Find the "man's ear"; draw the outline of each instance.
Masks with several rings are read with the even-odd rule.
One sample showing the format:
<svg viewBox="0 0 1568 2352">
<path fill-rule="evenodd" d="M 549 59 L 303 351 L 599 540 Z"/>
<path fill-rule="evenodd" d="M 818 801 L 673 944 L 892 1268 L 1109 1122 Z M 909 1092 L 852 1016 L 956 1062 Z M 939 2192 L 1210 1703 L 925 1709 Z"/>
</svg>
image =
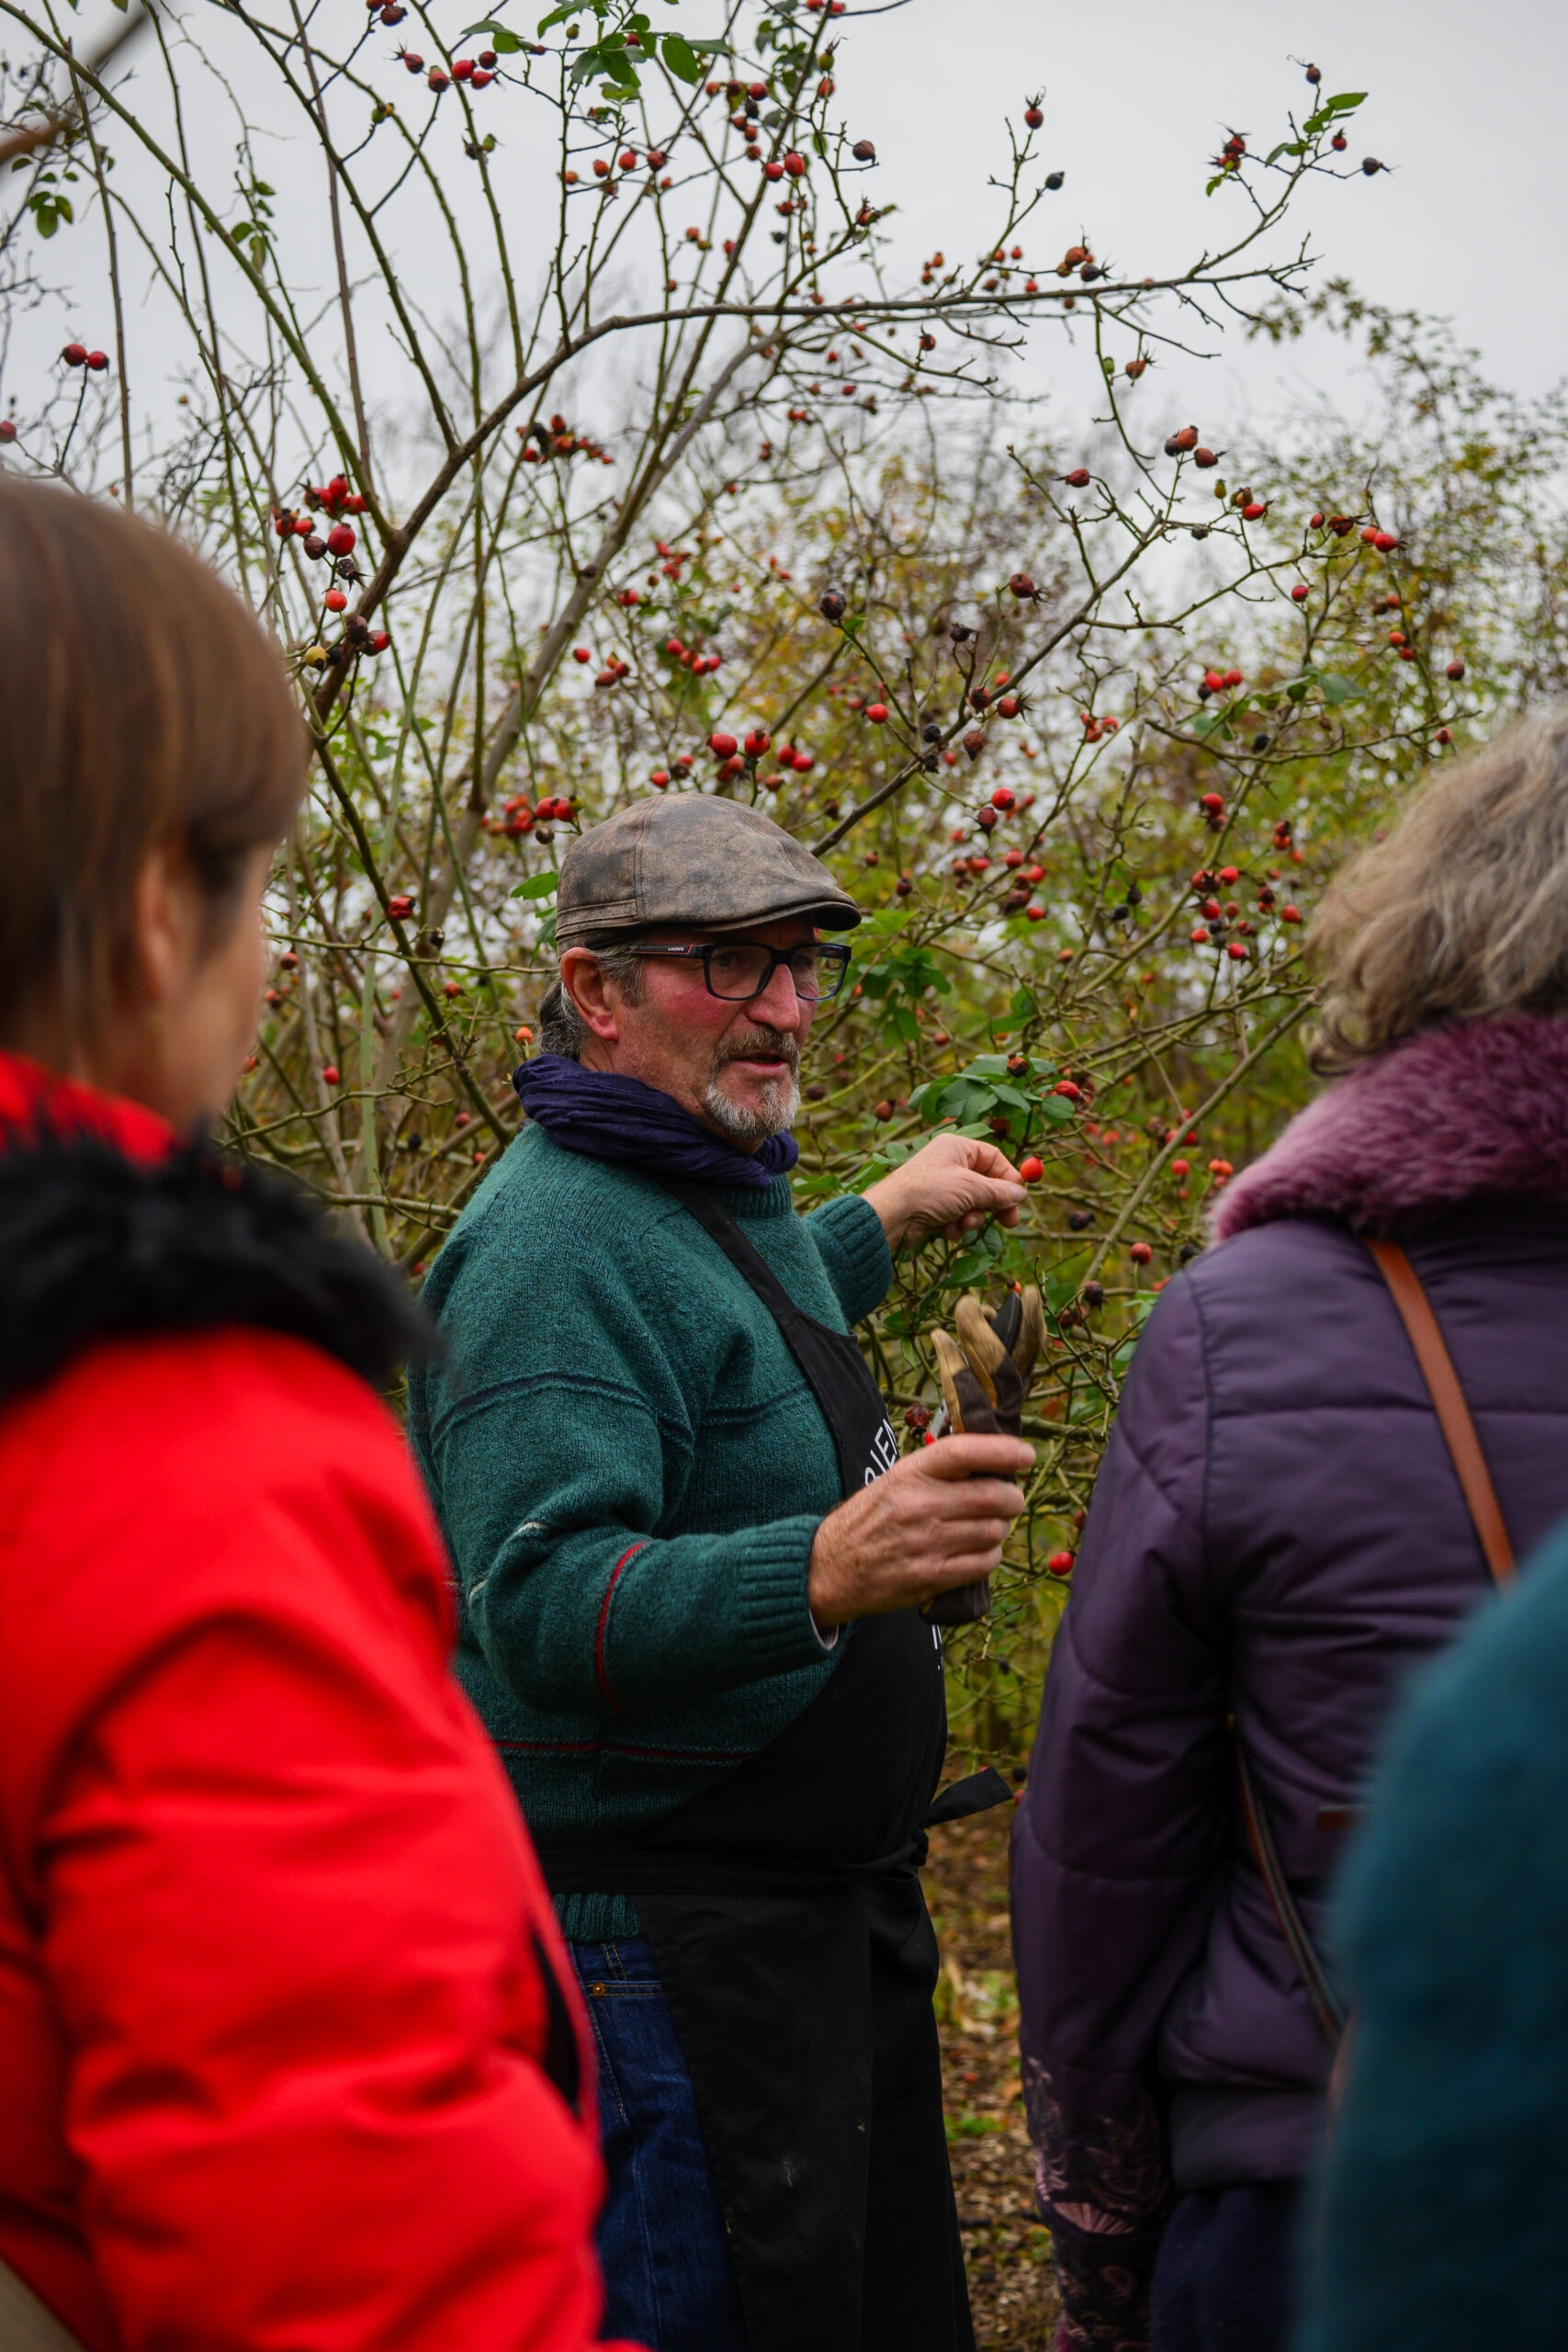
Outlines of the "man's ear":
<svg viewBox="0 0 1568 2352">
<path fill-rule="evenodd" d="M 558 966 L 562 988 L 586 1028 L 595 1037 L 605 1043 L 618 1042 L 620 1032 L 616 1014 L 603 968 L 592 950 L 575 946 L 565 951 Z"/>
</svg>

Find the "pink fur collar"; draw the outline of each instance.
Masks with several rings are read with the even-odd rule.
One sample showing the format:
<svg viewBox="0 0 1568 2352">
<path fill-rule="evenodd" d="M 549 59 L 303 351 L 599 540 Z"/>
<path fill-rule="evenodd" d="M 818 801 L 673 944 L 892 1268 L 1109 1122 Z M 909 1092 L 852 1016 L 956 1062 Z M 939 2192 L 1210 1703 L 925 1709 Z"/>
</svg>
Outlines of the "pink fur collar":
<svg viewBox="0 0 1568 2352">
<path fill-rule="evenodd" d="M 1517 1013 L 1491 1023 L 1449 1025 L 1418 1034 L 1341 1078 L 1295 1118 L 1274 1146 L 1228 1186 L 1211 1215 L 1214 1238 L 1222 1240 L 1253 1226 L 1292 1216 L 1328 1215 L 1343 1218 L 1355 1229 L 1382 1229 L 1483 1196 L 1525 1196 L 1568 1204 L 1568 1022 Z"/>
</svg>

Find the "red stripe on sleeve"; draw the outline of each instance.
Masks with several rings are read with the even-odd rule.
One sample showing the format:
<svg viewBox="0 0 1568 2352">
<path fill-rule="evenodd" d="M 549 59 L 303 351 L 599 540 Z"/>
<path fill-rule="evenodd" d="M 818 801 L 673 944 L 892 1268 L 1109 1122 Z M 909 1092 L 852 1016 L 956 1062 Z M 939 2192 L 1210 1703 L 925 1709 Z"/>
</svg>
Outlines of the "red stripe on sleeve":
<svg viewBox="0 0 1568 2352">
<path fill-rule="evenodd" d="M 608 1679 L 604 1660 L 604 1642 L 611 1602 L 621 1570 L 647 1544 L 639 1543 L 630 1547 L 615 1564 L 607 1585 L 597 1624 L 595 1641 L 595 1672 L 600 1687 L 608 1704 L 617 1712 L 622 1712 Z"/>
</svg>

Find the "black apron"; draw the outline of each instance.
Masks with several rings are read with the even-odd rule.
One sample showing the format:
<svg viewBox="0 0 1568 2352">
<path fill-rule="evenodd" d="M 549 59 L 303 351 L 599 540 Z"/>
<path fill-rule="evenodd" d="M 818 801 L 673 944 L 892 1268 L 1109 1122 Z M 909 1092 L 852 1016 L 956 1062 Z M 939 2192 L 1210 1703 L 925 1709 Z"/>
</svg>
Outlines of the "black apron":
<svg viewBox="0 0 1568 2352">
<path fill-rule="evenodd" d="M 841 1657 L 816 1697 L 779 1736 L 626 1847 L 541 1849 L 552 1892 L 623 1893 L 637 1903 L 688 2066 L 737 2273 L 751 2352 L 974 2352 L 973 2333 L 943 2124 L 939 2048 L 931 2001 L 941 1962 L 919 1880 L 928 1821 L 959 1818 L 1010 1793 L 994 1772 L 952 1787 L 932 1812 L 947 1736 L 940 1635 L 914 1609 L 843 1626 Z M 662 1180 L 698 1220 L 773 1316 L 835 1438 L 845 1498 L 890 1468 L 898 1452 L 884 1403 L 854 1340 L 804 1316 L 711 1192 L 690 1180 Z"/>
</svg>

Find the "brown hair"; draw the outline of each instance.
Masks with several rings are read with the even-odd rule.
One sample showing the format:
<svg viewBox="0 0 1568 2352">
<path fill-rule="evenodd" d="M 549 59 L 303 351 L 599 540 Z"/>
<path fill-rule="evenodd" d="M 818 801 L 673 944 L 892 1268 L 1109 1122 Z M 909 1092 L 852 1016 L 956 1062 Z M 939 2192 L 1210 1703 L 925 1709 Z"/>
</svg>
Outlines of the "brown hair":
<svg viewBox="0 0 1568 2352">
<path fill-rule="evenodd" d="M 1412 800 L 1389 835 L 1354 857 L 1327 889 L 1307 938 L 1324 975 L 1323 1010 L 1308 1058 L 1324 1074 L 1340 1071 L 1416 1032 L 1440 1023 L 1485 1021 L 1514 1012 L 1568 1016 L 1568 707 L 1522 724 L 1427 785 Z"/>
<path fill-rule="evenodd" d="M 148 854 L 167 843 L 188 858 L 221 935 L 247 857 L 288 831 L 302 794 L 307 738 L 276 650 L 254 617 L 195 554 L 172 537 L 109 506 L 52 485 L 0 475 L 0 865 L 6 897 L 0 929 L 0 1041 L 44 1032 L 55 1051 L 92 1042 L 130 971 L 134 882 Z"/>
</svg>

